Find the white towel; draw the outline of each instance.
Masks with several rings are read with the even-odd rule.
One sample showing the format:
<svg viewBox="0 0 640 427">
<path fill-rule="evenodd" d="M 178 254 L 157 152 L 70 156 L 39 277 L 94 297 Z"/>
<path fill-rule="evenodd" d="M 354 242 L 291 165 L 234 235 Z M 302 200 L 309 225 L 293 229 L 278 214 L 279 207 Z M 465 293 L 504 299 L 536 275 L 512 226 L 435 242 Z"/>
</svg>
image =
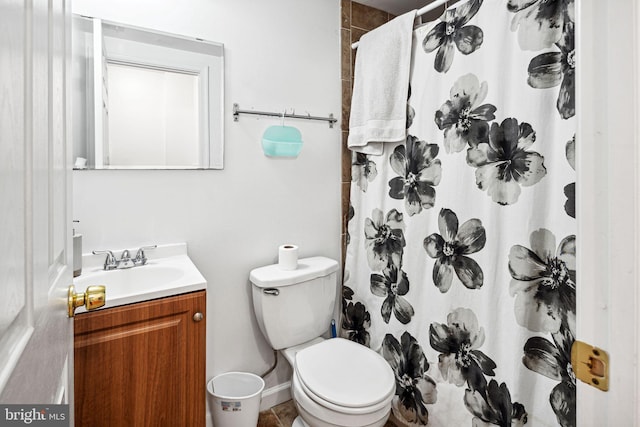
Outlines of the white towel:
<svg viewBox="0 0 640 427">
<path fill-rule="evenodd" d="M 403 141 L 406 137 L 406 116 L 413 30 L 413 25 L 416 14 L 416 9 L 394 19 L 362 36 L 359 42 L 356 59 L 354 85 L 352 98 L 348 146 L 351 150 L 367 154 L 381 155 L 383 151 L 382 143 Z"/>
</svg>

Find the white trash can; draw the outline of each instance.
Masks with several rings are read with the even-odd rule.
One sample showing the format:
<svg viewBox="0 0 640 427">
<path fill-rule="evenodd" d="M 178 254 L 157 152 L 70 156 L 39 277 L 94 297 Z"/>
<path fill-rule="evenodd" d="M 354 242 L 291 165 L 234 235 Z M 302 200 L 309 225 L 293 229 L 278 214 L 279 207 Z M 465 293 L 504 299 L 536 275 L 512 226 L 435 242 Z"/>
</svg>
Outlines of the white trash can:
<svg viewBox="0 0 640 427">
<path fill-rule="evenodd" d="M 265 384 L 262 378 L 252 373 L 240 372 L 230 372 L 214 376 L 207 385 L 209 405 L 212 412 L 213 423 L 215 427 L 255 427 L 258 421 L 261 397 Z"/>
</svg>

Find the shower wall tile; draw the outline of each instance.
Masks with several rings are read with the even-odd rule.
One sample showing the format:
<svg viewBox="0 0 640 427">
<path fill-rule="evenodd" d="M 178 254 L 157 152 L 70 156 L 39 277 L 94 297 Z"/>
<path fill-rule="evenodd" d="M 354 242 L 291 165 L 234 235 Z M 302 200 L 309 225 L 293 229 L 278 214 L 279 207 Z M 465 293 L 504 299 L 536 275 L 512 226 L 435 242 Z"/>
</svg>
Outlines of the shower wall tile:
<svg viewBox="0 0 640 427">
<path fill-rule="evenodd" d="M 342 178 L 341 182 L 345 183 L 349 183 L 351 180 L 351 162 L 352 164 L 351 151 L 348 149 L 347 144 L 348 132 L 343 130 L 342 135 L 342 156 L 341 154 L 342 162 Z"/>
<path fill-rule="evenodd" d="M 341 269 L 343 279 L 344 277 L 344 272 L 345 274 L 344 268 L 345 266 L 344 261 L 346 257 L 347 251 L 347 242 L 346 235 L 344 232 L 341 236 L 341 250 L 342 262 Z"/>
<path fill-rule="evenodd" d="M 387 22 L 389 13 L 355 2 L 352 2 L 351 9 L 351 26 L 367 30 L 371 30 Z"/>
<path fill-rule="evenodd" d="M 341 0 L 341 27 L 346 29 L 350 29 L 351 25 L 351 0 Z"/>
<path fill-rule="evenodd" d="M 436 20 L 441 16 L 447 6 L 448 5 L 443 5 L 439 7 L 429 12 L 428 12 L 421 17 L 423 23 L 424 23 Z M 452 3 L 454 2 L 449 2 Z"/>
<path fill-rule="evenodd" d="M 350 183 L 342 183 L 342 234 L 345 234 L 347 230 L 348 214 L 350 203 Z"/>
<path fill-rule="evenodd" d="M 351 43 L 353 43 L 357 41 L 359 41 L 360 37 L 368 32 L 368 30 L 362 29 L 361 28 L 353 27 L 351 30 Z"/>
<path fill-rule="evenodd" d="M 352 72 L 352 51 L 351 47 L 349 43 L 341 42 L 341 78 L 344 80 L 351 80 Z M 343 28 L 341 31 L 341 40 L 351 40 L 351 30 Z"/>
<path fill-rule="evenodd" d="M 351 101 L 352 89 L 350 80 L 342 80 L 342 130 L 349 130 L 349 125 L 350 111 Z"/>
<path fill-rule="evenodd" d="M 351 177 L 351 152 L 347 147 L 347 142 L 353 82 L 353 74 L 355 62 L 355 51 L 351 49 L 351 44 L 359 40 L 362 35 L 396 17 L 380 10 L 348 0 L 341 0 L 341 67 L 342 89 L 342 116 L 341 125 L 343 132 L 342 145 L 342 236 L 343 263 L 346 254 L 346 236 Z"/>
</svg>

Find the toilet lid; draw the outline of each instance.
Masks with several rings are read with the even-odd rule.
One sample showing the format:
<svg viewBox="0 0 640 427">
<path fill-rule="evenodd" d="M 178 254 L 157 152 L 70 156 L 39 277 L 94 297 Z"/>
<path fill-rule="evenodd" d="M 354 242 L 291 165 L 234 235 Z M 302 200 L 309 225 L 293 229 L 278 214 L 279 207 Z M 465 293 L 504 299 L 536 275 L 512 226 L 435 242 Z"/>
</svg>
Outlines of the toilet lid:
<svg viewBox="0 0 640 427">
<path fill-rule="evenodd" d="M 320 398 L 336 405 L 355 408 L 371 406 L 389 398 L 395 389 L 395 380 L 393 372 L 387 362 L 377 353 L 361 345 L 342 338 L 336 338 L 327 340 L 302 350 L 296 354 L 295 368 L 300 379 L 308 390 Z"/>
</svg>

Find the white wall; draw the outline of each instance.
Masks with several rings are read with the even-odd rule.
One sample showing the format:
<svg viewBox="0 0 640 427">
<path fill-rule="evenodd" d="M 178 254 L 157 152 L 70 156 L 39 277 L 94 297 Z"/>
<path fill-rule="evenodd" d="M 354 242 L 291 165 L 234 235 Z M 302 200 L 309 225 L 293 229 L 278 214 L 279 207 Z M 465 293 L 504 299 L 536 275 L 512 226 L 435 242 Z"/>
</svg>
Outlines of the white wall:
<svg viewBox="0 0 640 427">
<path fill-rule="evenodd" d="M 576 202 L 578 226 L 577 339 L 601 348 L 609 353 L 609 392 L 605 393 L 577 381 L 577 426 L 640 426 L 640 328 L 640 136 L 640 6 L 636 0 L 618 0 L 613 2 L 576 2 L 577 22 L 576 32 L 577 84 L 576 89 L 579 124 L 576 137 L 577 155 L 577 189 Z"/>
<path fill-rule="evenodd" d="M 276 262 L 278 245 L 287 242 L 299 244 L 301 256 L 322 255 L 340 259 L 340 125 L 331 130 L 326 122 L 288 121 L 303 133 L 304 147 L 296 160 L 266 158 L 261 151 L 260 136 L 267 126 L 279 123 L 279 119 L 241 116 L 238 123 L 233 122 L 231 107 L 234 102 L 247 109 L 282 111 L 285 107 L 304 114 L 341 116 L 339 37 L 340 2 L 336 0 L 140 0 L 133 2 L 126 0 L 74 0 L 74 13 L 220 42 L 225 44 L 225 148 L 224 171 L 74 171 L 74 218 L 81 221 L 79 229 L 84 235 L 84 250 L 108 249 L 156 243 L 187 242 L 190 256 L 208 281 L 207 356 L 207 378 L 224 371 L 241 370 L 262 373 L 272 362 L 272 351 L 262 337 L 254 318 L 248 276 L 252 268 Z M 281 369 L 267 379 L 267 387 L 289 380 L 289 370 Z"/>
</svg>

